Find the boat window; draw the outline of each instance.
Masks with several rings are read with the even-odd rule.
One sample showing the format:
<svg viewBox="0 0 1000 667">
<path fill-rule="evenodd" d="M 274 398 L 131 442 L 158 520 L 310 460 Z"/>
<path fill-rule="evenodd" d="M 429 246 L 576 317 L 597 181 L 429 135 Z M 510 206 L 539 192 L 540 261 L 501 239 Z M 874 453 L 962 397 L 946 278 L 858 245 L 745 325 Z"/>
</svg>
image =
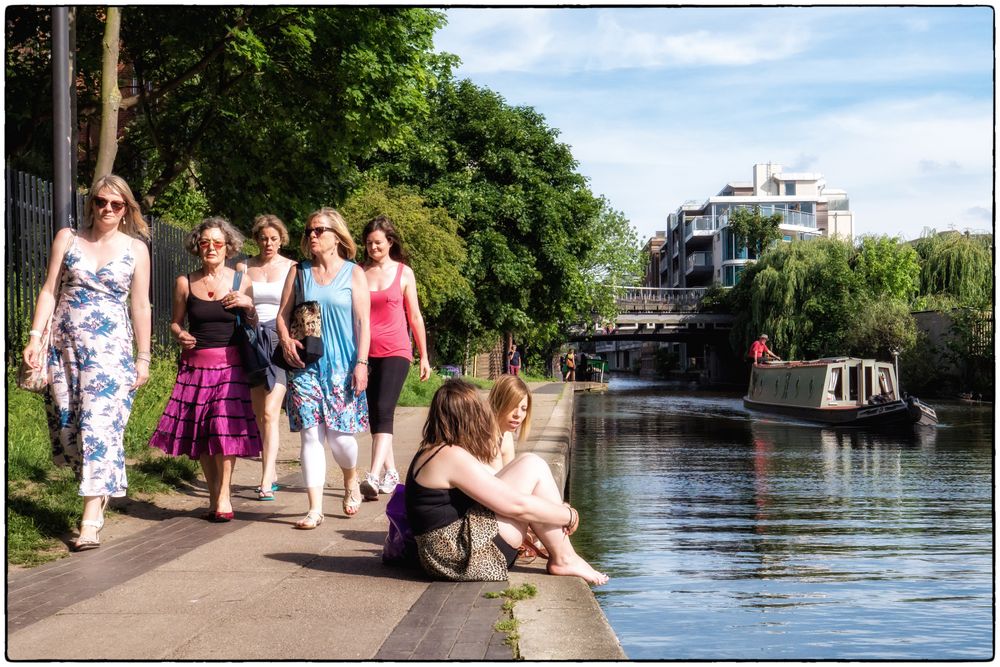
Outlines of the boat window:
<svg viewBox="0 0 1000 667">
<path fill-rule="evenodd" d="M 827 400 L 839 400 L 841 393 L 841 367 L 835 367 L 830 369 L 829 374 L 829 381 L 827 385 Z"/>
<path fill-rule="evenodd" d="M 871 366 L 864 366 L 865 392 L 864 396 L 866 400 L 873 395 L 872 389 L 873 385 L 873 370 Z"/>
<path fill-rule="evenodd" d="M 858 366 L 853 366 L 849 368 L 849 400 L 854 401 L 858 401 L 858 389 L 859 383 Z"/>
<path fill-rule="evenodd" d="M 879 371 L 879 387 L 882 394 L 892 397 L 894 394 L 891 377 L 888 368 L 881 368 Z"/>
</svg>

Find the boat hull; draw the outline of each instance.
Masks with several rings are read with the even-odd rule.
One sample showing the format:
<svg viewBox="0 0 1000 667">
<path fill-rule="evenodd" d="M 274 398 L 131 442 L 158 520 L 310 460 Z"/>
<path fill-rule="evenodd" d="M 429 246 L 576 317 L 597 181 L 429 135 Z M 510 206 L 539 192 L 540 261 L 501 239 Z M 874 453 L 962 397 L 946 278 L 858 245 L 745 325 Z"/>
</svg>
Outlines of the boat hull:
<svg viewBox="0 0 1000 667">
<path fill-rule="evenodd" d="M 914 397 L 882 403 L 859 406 L 832 407 L 818 408 L 768 403 L 752 400 L 746 395 L 742 401 L 747 409 L 792 417 L 802 420 L 830 426 L 850 428 L 872 428 L 911 425 L 911 424 L 932 426 L 937 424 L 937 418 L 934 410 Z"/>
</svg>

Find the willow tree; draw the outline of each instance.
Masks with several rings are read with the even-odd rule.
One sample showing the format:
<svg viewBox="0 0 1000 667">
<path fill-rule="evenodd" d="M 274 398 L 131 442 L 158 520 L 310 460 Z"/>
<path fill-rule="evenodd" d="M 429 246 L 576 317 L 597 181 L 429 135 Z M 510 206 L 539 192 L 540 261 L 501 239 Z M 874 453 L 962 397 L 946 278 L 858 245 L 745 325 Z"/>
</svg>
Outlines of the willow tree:
<svg viewBox="0 0 1000 667">
<path fill-rule="evenodd" d="M 807 358 L 843 354 L 849 328 L 855 325 L 856 316 L 862 303 L 862 288 L 850 263 L 853 247 L 846 241 L 822 238 L 779 245 L 746 270 L 731 294 L 731 303 L 736 314 L 731 340 L 734 349 L 746 350 L 750 342 L 761 333 L 769 334 L 772 349 L 785 359 Z"/>
<path fill-rule="evenodd" d="M 872 299 L 891 299 L 908 303 L 917 295 L 920 285 L 920 277 L 921 267 L 917 251 L 909 244 L 903 242 L 898 238 L 883 236 L 868 235 L 861 238 L 856 248 L 851 264 L 857 274 L 862 287 Z"/>
<path fill-rule="evenodd" d="M 992 253 L 992 237 L 987 238 L 956 233 L 944 233 L 919 239 L 915 247 L 921 257 L 920 290 L 922 295 L 947 294 L 954 298 L 959 305 L 980 308 L 986 307 L 992 302 L 994 273 Z"/>
</svg>

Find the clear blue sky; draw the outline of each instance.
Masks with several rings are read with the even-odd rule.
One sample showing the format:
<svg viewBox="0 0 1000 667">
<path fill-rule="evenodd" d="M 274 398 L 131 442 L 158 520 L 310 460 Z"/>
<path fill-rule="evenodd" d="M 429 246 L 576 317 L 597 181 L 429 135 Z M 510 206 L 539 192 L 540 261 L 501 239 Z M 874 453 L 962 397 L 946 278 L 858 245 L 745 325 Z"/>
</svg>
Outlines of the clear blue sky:
<svg viewBox="0 0 1000 667">
<path fill-rule="evenodd" d="M 993 10 L 989 7 L 842 7 L 816 8 L 457 8 L 446 10 L 449 24 L 436 35 L 436 48 L 462 58 L 455 75 L 500 93 L 509 104 L 535 107 L 571 148 L 594 192 L 605 196 L 628 217 L 643 241 L 665 225 L 666 216 L 686 200 L 704 201 L 730 181 L 750 181 L 754 162 L 782 163 L 787 171 L 822 172 L 829 187 L 847 190 L 855 216 L 855 234 L 887 234 L 916 239 L 924 228 L 992 230 L 993 184 Z"/>
</svg>

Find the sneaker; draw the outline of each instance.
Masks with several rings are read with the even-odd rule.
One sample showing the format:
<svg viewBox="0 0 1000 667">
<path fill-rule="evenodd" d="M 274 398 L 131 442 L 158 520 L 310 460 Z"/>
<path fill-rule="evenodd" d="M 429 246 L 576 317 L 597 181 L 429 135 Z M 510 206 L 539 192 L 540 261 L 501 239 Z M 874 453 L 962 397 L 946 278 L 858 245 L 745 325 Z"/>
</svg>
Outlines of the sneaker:
<svg viewBox="0 0 1000 667">
<path fill-rule="evenodd" d="M 399 476 L 396 470 L 393 469 L 386 472 L 383 477 L 380 484 L 380 491 L 384 494 L 392 494 L 399 482 Z"/>
<path fill-rule="evenodd" d="M 379 492 L 379 483 L 376 477 L 369 472 L 365 473 L 364 477 L 360 484 L 360 490 L 364 500 L 376 500 Z"/>
</svg>

